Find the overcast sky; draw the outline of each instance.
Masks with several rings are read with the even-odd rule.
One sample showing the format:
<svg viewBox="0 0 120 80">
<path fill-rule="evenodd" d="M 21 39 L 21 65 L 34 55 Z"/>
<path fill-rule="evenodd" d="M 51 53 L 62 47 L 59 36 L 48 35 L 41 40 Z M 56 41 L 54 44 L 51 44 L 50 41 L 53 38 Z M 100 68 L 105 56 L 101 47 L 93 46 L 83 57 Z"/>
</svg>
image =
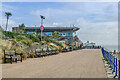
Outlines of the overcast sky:
<svg viewBox="0 0 120 80">
<path fill-rule="evenodd" d="M 23 23 L 27 26 L 40 26 L 40 16 L 38 15 L 43 15 L 47 18 L 44 21 L 44 26 L 48 26 L 46 27 L 53 26 L 71 26 L 74 24 L 75 26 L 80 28 L 80 29 L 77 33 L 78 37 L 84 42 L 85 42 L 88 40 L 92 42 L 94 42 L 101 45 L 117 45 L 118 40 L 118 3 L 116 2 L 31 2 L 3 2 L 2 5 L 2 14 L 3 26 L 5 26 L 6 20 L 5 14 L 3 13 L 7 12 L 11 12 L 12 13 L 12 17 L 10 17 L 8 27 L 10 31 L 12 26 L 17 26 L 22 23 Z"/>
</svg>

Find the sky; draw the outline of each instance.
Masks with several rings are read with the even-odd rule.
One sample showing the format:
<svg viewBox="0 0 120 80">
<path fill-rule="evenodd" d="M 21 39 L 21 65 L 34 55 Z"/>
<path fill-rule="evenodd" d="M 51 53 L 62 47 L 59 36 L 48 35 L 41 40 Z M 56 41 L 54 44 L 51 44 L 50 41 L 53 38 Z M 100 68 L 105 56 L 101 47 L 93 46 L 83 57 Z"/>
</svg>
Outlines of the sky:
<svg viewBox="0 0 120 80">
<path fill-rule="evenodd" d="M 12 14 L 12 15 L 9 20 L 8 30 L 9 30 L 13 29 L 10 27 L 13 27 L 18 26 L 18 25 L 23 23 L 27 26 L 40 26 L 40 15 L 44 15 L 46 19 L 44 21 L 44 26 L 48 26 L 46 27 L 52 26 L 56 26 L 56 27 L 60 26 L 65 27 L 69 27 L 75 25 L 75 26 L 80 28 L 80 30 L 76 33 L 80 39 L 81 41 L 86 42 L 88 39 L 90 42 L 94 42 L 100 45 L 112 45 L 114 46 L 118 44 L 118 2 L 2 2 L 2 25 L 5 30 L 5 26 L 6 20 L 5 12 L 11 12 Z"/>
</svg>

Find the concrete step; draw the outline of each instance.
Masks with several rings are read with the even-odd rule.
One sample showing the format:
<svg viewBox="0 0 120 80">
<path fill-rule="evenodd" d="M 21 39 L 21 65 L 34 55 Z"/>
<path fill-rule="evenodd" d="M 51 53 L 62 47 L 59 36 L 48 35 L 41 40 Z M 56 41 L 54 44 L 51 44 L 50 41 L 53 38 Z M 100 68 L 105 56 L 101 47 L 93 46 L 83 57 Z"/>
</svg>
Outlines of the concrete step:
<svg viewBox="0 0 120 80">
<path fill-rule="evenodd" d="M 107 74 L 112 74 L 112 71 L 107 71 Z"/>
<path fill-rule="evenodd" d="M 107 64 L 105 64 L 105 66 L 110 66 Z"/>
<path fill-rule="evenodd" d="M 114 74 L 108 74 L 108 76 L 107 74 L 108 78 L 113 78 L 114 76 Z"/>
</svg>

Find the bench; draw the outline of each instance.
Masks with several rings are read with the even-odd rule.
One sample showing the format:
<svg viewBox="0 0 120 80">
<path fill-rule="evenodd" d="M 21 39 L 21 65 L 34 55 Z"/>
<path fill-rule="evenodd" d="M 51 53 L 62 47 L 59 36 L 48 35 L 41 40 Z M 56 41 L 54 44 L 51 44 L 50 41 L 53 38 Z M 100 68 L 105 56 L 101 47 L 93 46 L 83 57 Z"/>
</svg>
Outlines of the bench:
<svg viewBox="0 0 120 80">
<path fill-rule="evenodd" d="M 47 54 L 50 55 L 52 54 L 52 49 L 50 48 L 48 48 Z"/>
<path fill-rule="evenodd" d="M 6 63 L 8 59 L 12 65 L 12 63 L 14 59 L 16 63 L 20 57 L 20 61 L 22 62 L 22 58 L 23 54 L 16 53 L 16 50 L 12 51 L 5 51 L 4 49 L 4 62 Z M 19 56 L 18 57 L 18 55 L 19 55 Z"/>
<path fill-rule="evenodd" d="M 56 48 L 53 48 L 52 50 L 52 54 L 56 54 L 57 51 Z"/>
<path fill-rule="evenodd" d="M 35 52 L 38 57 L 42 56 L 41 55 L 42 50 L 40 49 L 35 49 Z"/>
<path fill-rule="evenodd" d="M 60 52 L 57 52 L 56 48 L 51 49 L 51 48 L 46 49 L 48 48 L 45 48 L 41 49 L 36 49 L 35 52 L 38 57 L 40 57 L 50 55 L 55 54 Z"/>
<path fill-rule="evenodd" d="M 47 49 L 45 48 L 41 49 L 36 49 L 35 52 L 38 57 L 45 56 L 47 55 Z"/>
<path fill-rule="evenodd" d="M 62 48 L 62 52 L 68 52 L 68 49 L 66 48 Z"/>
<path fill-rule="evenodd" d="M 46 56 L 47 54 L 47 48 L 43 48 L 42 52 L 41 53 L 42 56 Z"/>
</svg>

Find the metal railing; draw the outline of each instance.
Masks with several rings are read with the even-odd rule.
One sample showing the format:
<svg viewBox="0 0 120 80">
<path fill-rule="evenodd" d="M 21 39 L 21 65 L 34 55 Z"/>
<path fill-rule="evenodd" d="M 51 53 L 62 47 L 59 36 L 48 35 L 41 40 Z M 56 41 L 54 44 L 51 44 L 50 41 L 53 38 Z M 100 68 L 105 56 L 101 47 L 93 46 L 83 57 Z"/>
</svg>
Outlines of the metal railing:
<svg viewBox="0 0 120 80">
<path fill-rule="evenodd" d="M 104 58 L 107 60 L 111 67 L 112 73 L 115 73 L 114 78 L 118 77 L 120 80 L 120 60 L 112 54 L 103 48 L 102 49 L 102 53 Z"/>
</svg>

